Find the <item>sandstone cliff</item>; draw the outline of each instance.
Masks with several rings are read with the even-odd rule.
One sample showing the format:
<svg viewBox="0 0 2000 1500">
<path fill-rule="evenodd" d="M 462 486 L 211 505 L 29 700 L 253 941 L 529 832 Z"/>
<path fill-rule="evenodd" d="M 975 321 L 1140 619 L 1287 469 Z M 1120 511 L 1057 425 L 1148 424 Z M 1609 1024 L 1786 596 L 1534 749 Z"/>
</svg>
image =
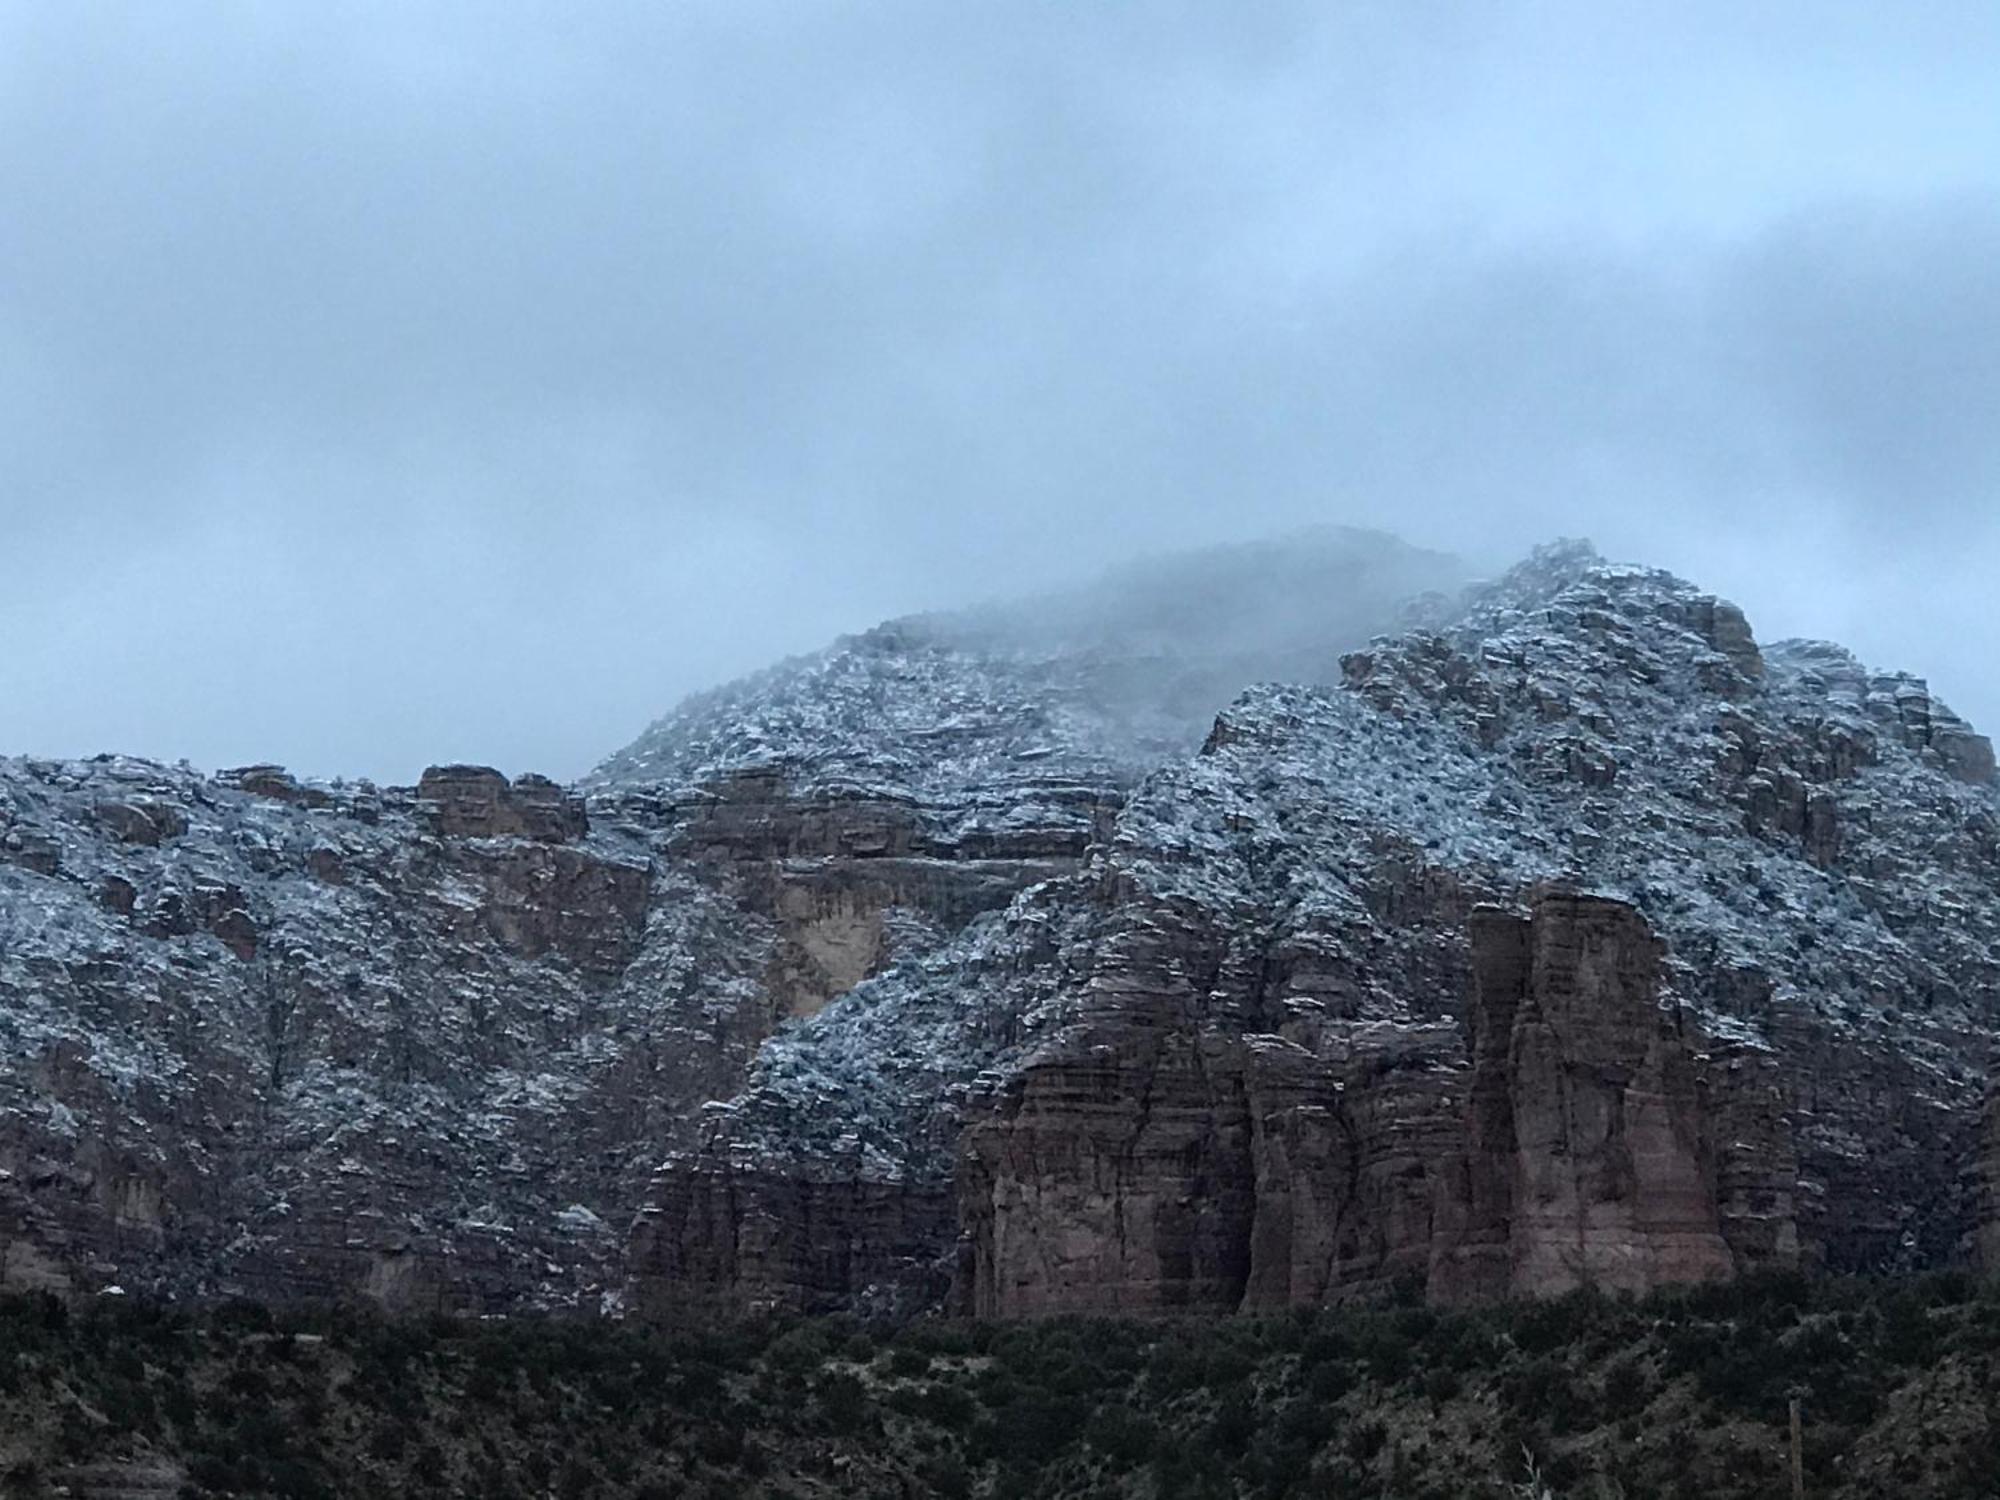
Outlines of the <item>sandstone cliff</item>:
<svg viewBox="0 0 2000 1500">
<path fill-rule="evenodd" d="M 1848 1271 L 1948 1264 L 1977 1218 L 1963 1175 L 1975 1152 L 2000 929 L 2000 851 L 1989 747 L 1910 678 L 1869 673 L 1838 647 L 1758 642 L 1740 611 L 1669 575 L 1550 548 L 1440 621 L 1348 655 L 1339 686 L 1255 688 L 1219 716 L 1201 752 L 1135 785 L 1076 875 L 1030 890 L 921 961 L 893 966 L 764 1049 L 743 1095 L 654 1182 L 655 1219 L 697 1222 L 669 1207 L 730 1169 L 930 1202 L 947 1190 L 958 1199 L 959 1242 L 901 1254 L 927 1281 L 949 1256 L 962 1305 L 991 1312 L 1287 1305 L 1417 1280 L 1448 1299 L 1713 1277 L 1767 1261 Z M 656 1222 L 635 1243 L 635 1282 L 650 1301 L 728 1292 L 715 1255 L 655 1258 Z M 848 1288 L 766 1261 L 758 1297 L 814 1307 L 881 1297 L 882 1264 Z"/>
<path fill-rule="evenodd" d="M 1991 748 L 1910 677 L 1876 674 L 1824 643 L 1759 644 L 1742 612 L 1674 577 L 1560 545 L 1458 602 L 1391 608 L 1386 595 L 1435 569 L 1376 540 L 1346 539 L 1278 565 L 1268 550 L 1155 570 L 1213 613 L 1156 609 L 1126 582 L 1024 610 L 899 622 L 685 705 L 577 790 L 472 766 L 435 767 L 412 789 L 303 781 L 269 765 L 211 775 L 129 759 L 0 762 L 0 1283 L 284 1297 L 364 1294 L 401 1307 L 968 1307 L 989 1312 L 1291 1307 L 1418 1283 L 1444 1301 L 1711 1277 L 1770 1262 L 1848 1270 L 1939 1266 L 1978 1242 L 1995 1193 L 1979 1119 L 2000 951 L 2000 833 Z M 1305 679 L 1225 694 L 1253 666 Z"/>
<path fill-rule="evenodd" d="M 1540 892 L 1529 915 L 1482 907 L 1472 917 L 1474 988 L 1462 1038 L 1452 1027 L 1367 1025 L 1258 1035 L 1146 1012 L 1061 1041 L 1021 1070 L 994 1107 L 969 1123 L 958 1178 L 964 1235 L 962 1301 L 980 1315 L 1308 1306 L 1408 1278 L 1443 1302 L 1546 1295 L 1585 1286 L 1622 1291 L 1733 1275 L 1741 1263 L 1777 1258 L 1748 1243 L 1739 1258 L 1725 1238 L 1714 1141 L 1682 1015 L 1661 1005 L 1661 948 L 1633 907 L 1600 898 Z"/>
<path fill-rule="evenodd" d="M 1543 896 L 1527 918 L 1492 908 L 1475 913 L 1472 934 L 1476 987 L 1469 1013 L 1471 1066 L 1458 1190 L 1432 1270 L 1431 1289 L 1442 1301 L 1556 1294 L 1586 1286 L 1621 1292 L 1731 1276 L 1738 1264 L 1725 1240 L 1709 1119 L 1704 1116 L 1684 1017 L 1660 1007 L 1663 951 L 1634 908 L 1599 898 Z"/>
<path fill-rule="evenodd" d="M 1109 832 L 1127 791 L 1157 759 L 1188 752 L 1254 664 L 1325 661 L 1392 623 L 1406 593 L 1451 581 L 1452 565 L 1380 538 L 1332 533 L 1304 547 L 1254 549 L 1162 565 L 1221 622 L 1212 639 L 1130 580 L 1012 608 L 899 622 L 690 703 L 577 789 L 475 766 L 433 767 L 413 789 L 303 780 L 267 764 L 209 776 L 131 758 L 0 761 L 0 1284 L 288 1297 L 363 1294 L 403 1308 L 616 1307 L 628 1282 L 628 1235 L 661 1160 L 697 1150 L 718 1131 L 704 1104 L 739 1094 L 758 1056 L 860 984 L 944 958 L 965 933 L 999 924 L 1025 890 L 1061 887 Z M 672 1241 L 733 1288 L 790 1254 L 826 1296 L 936 1275 L 953 1237 L 948 1196 L 921 1193 L 885 1216 L 833 1175 L 750 1174 L 723 1184 Z M 878 1104 L 930 1139 L 926 1101 L 943 1065 Z M 818 1228 L 846 1217 L 852 1252 L 824 1253 Z M 1277 609 L 1267 588 L 1277 564 L 1299 589 Z M 746 1221 L 773 1225 L 762 1251 Z"/>
</svg>

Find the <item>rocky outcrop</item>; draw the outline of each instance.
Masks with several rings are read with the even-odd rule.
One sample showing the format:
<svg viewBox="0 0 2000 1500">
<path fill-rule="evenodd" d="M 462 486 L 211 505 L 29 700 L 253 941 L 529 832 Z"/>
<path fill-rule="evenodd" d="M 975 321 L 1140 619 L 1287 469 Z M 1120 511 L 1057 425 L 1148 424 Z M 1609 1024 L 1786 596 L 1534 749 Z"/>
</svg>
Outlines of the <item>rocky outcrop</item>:
<svg viewBox="0 0 2000 1500">
<path fill-rule="evenodd" d="M 969 1125 L 958 1182 L 962 1233 L 958 1303 L 974 1315 L 1008 1317 L 1068 1313 L 1276 1310 L 1380 1291 L 1426 1275 L 1441 1165 L 1459 1145 L 1456 1060 L 1449 1039 L 1437 1030 L 1372 1027 L 1351 1036 L 1346 1059 L 1327 1059 L 1274 1035 L 1231 1040 L 1213 1032 L 1135 1050 L 1104 1040 L 1033 1063 L 992 1111 Z"/>
<path fill-rule="evenodd" d="M 1681 611 L 1681 619 L 1697 636 L 1727 662 L 1734 675 L 1734 682 L 1727 678 L 1712 679 L 1717 690 L 1727 695 L 1737 690 L 1737 684 L 1755 684 L 1763 678 L 1765 669 L 1762 656 L 1749 623 L 1742 610 L 1734 604 L 1705 595 L 1698 595 L 1688 601 Z"/>
<path fill-rule="evenodd" d="M 462 880 L 437 903 L 436 918 L 441 931 L 470 937 L 476 927 L 505 951 L 530 961 L 557 954 L 582 973 L 605 980 L 616 979 L 638 954 L 644 939 L 651 884 L 648 862 L 634 857 L 616 858 L 531 837 L 458 852 L 454 861 Z M 476 888 L 477 900 L 469 905 L 459 899 L 468 884 Z"/>
<path fill-rule="evenodd" d="M 967 1127 L 959 1171 L 962 1305 L 981 1316 L 1284 1308 L 1416 1284 L 1442 1302 L 1548 1295 L 1587 1285 L 1622 1291 L 1733 1275 L 1739 1260 L 1724 1235 L 1715 1143 L 1683 1015 L 1661 1005 L 1662 947 L 1632 906 L 1571 893 L 1540 893 L 1529 915 L 1483 908 L 1471 923 L 1474 984 L 1465 1028 L 1376 1022 L 1275 1035 L 1178 1024 L 1155 1004 L 1062 1036 L 1030 1061 Z"/>
<path fill-rule="evenodd" d="M 806 1017 L 896 960 L 1007 904 L 1021 889 L 1073 871 L 1085 850 L 1109 829 L 1120 801 L 1117 790 L 1023 777 L 1015 783 L 1004 819 L 982 817 L 981 798 L 970 788 L 963 800 L 940 802 L 887 789 L 842 783 L 799 784 L 781 768 L 765 767 L 716 778 L 672 807 L 673 851 L 725 883 L 745 906 L 773 922 L 779 939 L 769 983 L 785 1017 Z"/>
<path fill-rule="evenodd" d="M 589 830 L 584 800 L 545 777 L 529 773 L 512 782 L 499 771 L 484 766 L 452 765 L 425 769 L 417 788 L 417 800 L 442 835 L 455 838 L 525 837 L 552 843 L 579 839 Z"/>
<path fill-rule="evenodd" d="M 320 807 L 328 806 L 334 799 L 325 789 L 301 782 L 282 766 L 270 763 L 260 763 L 252 765 L 218 771 L 215 778 L 218 784 L 287 804 Z"/>
<path fill-rule="evenodd" d="M 172 803 L 136 797 L 127 799 L 105 798 L 95 803 L 94 814 L 97 825 L 112 837 L 123 842 L 155 847 L 186 832 L 186 819 Z"/>
<path fill-rule="evenodd" d="M 960 1177 L 961 1217 L 968 1240 L 969 1282 L 962 1294 L 968 1309 L 978 1316 L 1232 1309 L 1241 1301 L 1250 1270 L 1250 1228 L 1256 1209 L 1249 1099 L 1243 1052 L 1218 1038 L 1187 1035 L 1142 1048 L 1107 1039 L 1031 1065 L 1010 1088 L 996 1118 L 972 1124 Z"/>
<path fill-rule="evenodd" d="M 628 1247 L 628 1291 L 635 1309 L 668 1318 L 744 1312 L 919 1311 L 939 1305 L 950 1284 L 948 1253 L 955 1227 L 954 1205 L 948 1189 L 870 1174 L 859 1163 L 822 1173 L 768 1172 L 753 1164 L 727 1165 L 711 1160 L 661 1176 L 633 1227 Z"/>
<path fill-rule="evenodd" d="M 1524 916 L 1494 907 L 1475 913 L 1471 936 L 1476 988 L 1467 1014 L 1471 1072 L 1462 1156 L 1464 1190 L 1434 1261 L 1429 1287 L 1439 1301 L 1472 1301 L 1557 1294 L 1583 1287 L 1636 1292 L 1664 1285 L 1731 1277 L 1737 1267 L 1722 1230 L 1711 1133 L 1682 1016 L 1661 1006 L 1663 947 L 1633 907 L 1600 898 L 1548 893 Z"/>
</svg>

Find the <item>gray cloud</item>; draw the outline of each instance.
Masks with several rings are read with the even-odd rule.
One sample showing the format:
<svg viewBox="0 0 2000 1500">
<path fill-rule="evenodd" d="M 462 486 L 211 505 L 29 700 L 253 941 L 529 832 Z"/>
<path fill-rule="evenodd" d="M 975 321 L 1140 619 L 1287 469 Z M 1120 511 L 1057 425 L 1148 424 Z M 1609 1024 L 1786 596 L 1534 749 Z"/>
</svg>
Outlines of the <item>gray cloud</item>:
<svg viewBox="0 0 2000 1500">
<path fill-rule="evenodd" d="M 1379 524 L 1493 564 L 1557 532 L 1680 569 L 1742 600 L 1764 633 L 1834 634 L 1883 664 L 1919 668 L 1974 717 L 2000 721 L 1986 663 L 2000 440 L 2000 124 L 1989 99 L 2000 17 L 1990 6 L 1693 6 L 1644 22 L 1588 6 L 732 3 L 244 8 L 17 7 L 0 21 L 0 633 L 0 746 L 72 754 L 107 748 L 408 778 L 427 760 L 463 756 L 574 775 L 685 691 L 889 614 L 1084 574 L 1123 555 L 1338 519 Z"/>
</svg>

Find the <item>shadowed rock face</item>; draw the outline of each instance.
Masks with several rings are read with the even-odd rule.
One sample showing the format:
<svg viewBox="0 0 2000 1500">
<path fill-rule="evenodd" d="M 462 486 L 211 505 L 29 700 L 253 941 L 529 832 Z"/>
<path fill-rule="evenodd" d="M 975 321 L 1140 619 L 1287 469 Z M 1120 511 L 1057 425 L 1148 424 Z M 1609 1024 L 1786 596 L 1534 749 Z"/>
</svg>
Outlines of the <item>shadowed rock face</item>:
<svg viewBox="0 0 2000 1500">
<path fill-rule="evenodd" d="M 816 1178 L 715 1165 L 663 1178 L 633 1227 L 629 1250 L 630 1272 L 645 1309 L 670 1315 L 844 1307 L 873 1312 L 914 1312 L 937 1306 L 949 1288 L 951 1268 L 939 1248 L 951 1244 L 957 1221 L 949 1192 L 855 1173 Z"/>
<path fill-rule="evenodd" d="M 1976 1218 L 1966 1248 L 1971 1264 L 1988 1275 L 2000 1274 L 2000 1077 L 1996 1077 L 1987 1097 L 1977 1151 L 1967 1168 L 1967 1188 L 1976 1206 Z"/>
<path fill-rule="evenodd" d="M 1434 1265 L 1430 1288 L 1441 1301 L 1553 1295 L 1586 1286 L 1625 1291 L 1730 1276 L 1737 1266 L 1723 1235 L 1710 1130 L 1682 1017 L 1661 1007 L 1663 950 L 1637 911 L 1621 902 L 1548 894 L 1526 918 L 1495 908 L 1474 913 L 1471 937 L 1476 988 L 1469 1014 L 1472 1066 L 1463 1145 L 1465 1196 Z"/>
<path fill-rule="evenodd" d="M 989 1111 L 968 1122 L 958 1176 L 964 1237 L 962 1304 L 979 1315 L 1257 1309 L 1313 1304 L 1414 1280 L 1443 1302 L 1551 1295 L 1586 1285 L 1621 1291 L 1732 1276 L 1739 1262 L 1725 1238 L 1708 1113 L 1681 1015 L 1661 1006 L 1662 945 L 1629 904 L 1544 892 L 1527 915 L 1483 907 L 1471 919 L 1473 992 L 1466 1028 L 1378 1024 L 1298 1039 L 1177 1023 L 1167 994 L 1063 1039 L 1025 1067 Z"/>
</svg>

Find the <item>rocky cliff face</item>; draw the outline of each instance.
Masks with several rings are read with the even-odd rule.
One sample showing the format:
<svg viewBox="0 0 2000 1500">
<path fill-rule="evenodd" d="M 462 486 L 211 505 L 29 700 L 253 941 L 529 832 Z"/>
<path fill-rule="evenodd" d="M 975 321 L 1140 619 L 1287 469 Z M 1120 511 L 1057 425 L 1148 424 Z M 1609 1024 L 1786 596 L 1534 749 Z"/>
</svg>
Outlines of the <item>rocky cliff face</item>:
<svg viewBox="0 0 2000 1500">
<path fill-rule="evenodd" d="M 217 777 L 110 757 L 86 763 L 0 762 L 0 813 L 11 856 L 0 868 L 0 1021 L 10 1058 L 0 1119 L 0 1195 L 5 1195 L 6 1279 L 94 1289 L 106 1283 L 289 1296 L 369 1291 L 395 1303 L 505 1305 L 520 1298 L 570 1300 L 614 1287 L 627 1180 L 644 1180 L 659 1117 L 630 1139 L 592 1138 L 573 1123 L 632 1111 L 633 1080 L 662 1072 L 658 1050 L 725 1046 L 698 1036 L 703 1006 L 727 1014 L 760 961 L 754 929 L 714 943 L 715 973 L 672 986 L 662 974 L 725 909 L 717 896 L 659 869 L 643 829 L 587 833 L 580 807 L 549 783 L 457 768 L 429 774 L 418 790 L 302 786 L 269 766 Z"/>
<path fill-rule="evenodd" d="M 1445 1301 L 1726 1276 L 1769 1261 L 1843 1270 L 1941 1265 L 1978 1242 L 1994 1175 L 1979 1121 L 2000 949 L 2000 828 L 1990 747 L 1911 678 L 1876 674 L 1824 643 L 1759 644 L 1741 612 L 1680 580 L 1560 545 L 1455 602 L 1393 603 L 1443 570 L 1378 538 L 1174 562 L 1031 608 L 899 622 L 683 706 L 575 790 L 473 766 L 434 767 L 413 789 L 302 782 L 269 765 L 210 775 L 123 758 L 0 763 L 0 1282 L 280 1297 L 364 1294 L 401 1307 L 960 1307 L 990 1314 L 1290 1307 L 1416 1284 Z"/>
<path fill-rule="evenodd" d="M 630 1280 L 628 1235 L 658 1164 L 710 1140 L 768 1041 L 778 1055 L 823 1008 L 879 975 L 942 972 L 962 934 L 999 924 L 1026 891 L 1061 888 L 1109 831 L 1128 789 L 1162 756 L 1187 752 L 1254 663 L 1305 663 L 1324 676 L 1341 650 L 1390 625 L 1405 594 L 1451 581 L 1451 565 L 1380 538 L 1332 533 L 1300 548 L 1254 549 L 1156 566 L 1210 610 L 1209 636 L 1128 577 L 1021 608 L 899 622 L 689 704 L 575 790 L 470 765 L 432 768 L 413 789 L 304 782 L 268 764 L 210 776 L 132 759 L 0 764 L 0 1282 L 90 1290 L 107 1284 L 204 1294 L 365 1295 L 413 1307 L 615 1306 Z M 673 1277 L 708 1276 L 751 1296 L 761 1263 L 826 1297 L 932 1276 L 955 1231 L 950 1195 L 847 1192 L 842 1178 L 744 1172 L 707 1195 L 660 1245 Z M 947 1133 L 923 1122 L 936 1075 L 920 1067 L 908 1101 L 884 1097 L 925 1140 Z M 824 1250 L 825 1226 L 843 1224 L 847 1251 Z M 1273 595 L 1274 565 L 1298 595 Z M 638 1245 L 662 1219 L 639 1215 Z"/>
<path fill-rule="evenodd" d="M 834 787 L 798 792 L 766 770 L 674 792 L 599 792 L 593 809 L 547 780 L 460 766 L 431 769 L 414 790 L 302 786 L 270 766 L 211 778 L 139 761 L 1 762 L 0 1034 L 15 1061 L 0 1114 L 0 1279 L 86 1289 L 111 1283 L 276 1296 L 362 1293 L 411 1307 L 593 1304 L 620 1295 L 626 1232 L 659 1155 L 696 1136 L 702 1102 L 736 1092 L 757 1049 L 779 1025 L 1074 864 L 1101 806 L 1054 788 L 1048 825 L 1017 817 L 1006 840 L 973 838 L 911 802 Z"/>
<path fill-rule="evenodd" d="M 1430 1279 L 1435 1296 L 1457 1301 L 1557 1294 L 1586 1286 L 1627 1291 L 1731 1276 L 1738 1262 L 1724 1236 L 1710 1125 L 1699 1092 L 1684 1016 L 1660 1008 L 1663 949 L 1633 907 L 1600 898 L 1544 895 L 1527 918 L 1491 907 L 1475 913 L 1471 932 L 1475 977 L 1466 1044 L 1471 1060 L 1457 1189 Z"/>
<path fill-rule="evenodd" d="M 1681 1014 L 1661 1007 L 1661 946 L 1631 906 L 1601 898 L 1540 891 L 1529 915 L 1482 906 L 1471 921 L 1474 985 L 1464 1030 L 1435 1024 L 1292 1028 L 1291 1036 L 1127 1012 L 1119 1029 L 1068 1038 L 1025 1069 L 967 1129 L 958 1179 L 966 1240 L 961 1295 L 981 1315 L 1116 1311 L 1278 1309 L 1414 1280 L 1436 1300 L 1455 1302 L 1553 1294 L 1583 1286 L 1627 1290 L 1727 1276 L 1784 1248 L 1726 1242 L 1711 1126 Z"/>
<path fill-rule="evenodd" d="M 1759 647 L 1742 613 L 1679 580 L 1568 548 L 1549 549 L 1439 623 L 1348 655 L 1338 687 L 1254 689 L 1219 717 L 1200 754 L 1141 781 L 1075 876 L 1037 887 L 920 963 L 890 968 L 768 1047 L 699 1148 L 669 1161 L 652 1192 L 667 1222 L 730 1222 L 666 1207 L 722 1170 L 958 1204 L 959 1241 L 899 1257 L 928 1278 L 949 1258 L 960 1304 L 982 1312 L 1271 1306 L 1348 1295 L 1413 1278 L 1447 1299 L 1712 1277 L 1771 1261 L 1846 1270 L 1944 1264 L 1977 1218 L 1961 1175 L 1974 1154 L 1992 1008 L 2000 851 L 1987 746 L 1912 679 L 1871 674 L 1838 649 L 1808 642 Z M 649 1300 L 728 1291 L 713 1257 L 654 1258 L 647 1227 L 632 1265 Z M 893 1267 L 841 1289 L 782 1263 L 760 1274 L 759 1298 L 812 1306 L 882 1298 Z"/>
</svg>

